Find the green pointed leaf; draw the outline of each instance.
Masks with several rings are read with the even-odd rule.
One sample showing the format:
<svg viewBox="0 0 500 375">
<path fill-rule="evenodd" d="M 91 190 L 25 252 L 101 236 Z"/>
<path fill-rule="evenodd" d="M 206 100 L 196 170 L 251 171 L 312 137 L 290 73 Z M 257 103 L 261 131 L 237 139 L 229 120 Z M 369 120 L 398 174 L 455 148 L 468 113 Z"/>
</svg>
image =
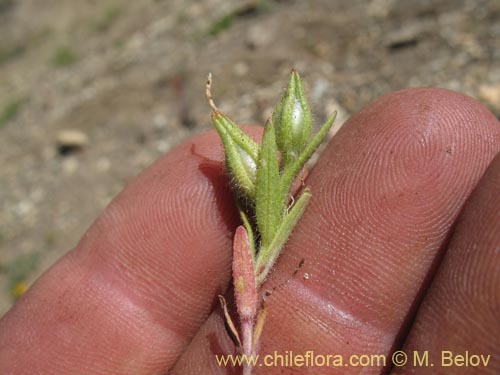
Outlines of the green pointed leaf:
<svg viewBox="0 0 500 375">
<path fill-rule="evenodd" d="M 257 225 L 261 238 L 261 245 L 265 246 L 270 243 L 278 227 L 283 211 L 283 207 L 280 201 L 280 180 L 278 152 L 275 137 L 274 127 L 272 121 L 268 121 L 264 132 L 257 171 L 256 196 L 256 211 Z"/>
<path fill-rule="evenodd" d="M 307 187 L 301 194 L 290 210 L 285 216 L 282 221 L 271 243 L 266 247 L 262 247 L 258 255 L 256 267 L 257 273 L 257 281 L 259 286 L 264 281 L 267 275 L 272 268 L 285 244 L 302 215 L 306 209 L 312 195 L 311 191 Z"/>
</svg>

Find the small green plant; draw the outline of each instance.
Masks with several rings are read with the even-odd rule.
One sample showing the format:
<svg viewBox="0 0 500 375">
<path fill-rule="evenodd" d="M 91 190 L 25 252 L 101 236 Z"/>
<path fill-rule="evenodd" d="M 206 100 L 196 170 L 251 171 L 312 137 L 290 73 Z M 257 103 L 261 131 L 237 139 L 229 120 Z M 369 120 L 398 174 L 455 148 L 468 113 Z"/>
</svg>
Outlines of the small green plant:
<svg viewBox="0 0 500 375">
<path fill-rule="evenodd" d="M 57 48 L 52 58 L 52 64 L 57 67 L 68 67 L 74 64 L 78 61 L 78 56 L 73 50 L 66 46 L 61 46 Z"/>
<path fill-rule="evenodd" d="M 311 188 L 303 186 L 296 199 L 292 197 L 292 185 L 307 162 L 326 137 L 336 117 L 336 113 L 332 114 L 316 135 L 311 137 L 311 113 L 299 74 L 293 69 L 287 89 L 266 124 L 261 145 L 257 144 L 232 121 L 216 107 L 211 94 L 211 74 L 208 79 L 206 90 L 207 99 L 212 109 L 212 121 L 222 141 L 224 147 L 227 172 L 229 176 L 242 223 L 237 229 L 234 237 L 232 270 L 236 305 L 239 317 L 240 326 L 238 330 L 229 315 L 224 296 L 219 296 L 227 324 L 230 329 L 240 353 L 247 356 L 254 356 L 258 354 L 260 337 L 263 329 L 267 311 L 259 301 L 259 289 L 272 269 L 290 235 L 304 212 L 312 196 Z M 243 369 L 243 375 L 252 374 L 252 367 L 247 364 Z"/>
<path fill-rule="evenodd" d="M 94 31 L 98 32 L 103 33 L 109 30 L 112 26 L 115 23 L 122 13 L 122 9 L 118 7 L 110 7 L 102 14 L 100 18 L 96 20 L 92 27 Z"/>
<path fill-rule="evenodd" d="M 236 19 L 246 17 L 246 16 L 262 14 L 269 11 L 271 9 L 273 0 L 258 0 L 244 3 L 232 10 L 224 14 L 217 19 L 211 24 L 206 33 L 211 36 L 215 36 L 221 32 L 231 27 L 236 20 Z"/>
<path fill-rule="evenodd" d="M 17 117 L 25 103 L 25 100 L 21 99 L 18 99 L 11 102 L 7 103 L 0 113 L 0 127 L 7 124 L 10 121 Z"/>
<path fill-rule="evenodd" d="M 234 21 L 235 16 L 233 13 L 229 13 L 222 16 L 213 22 L 211 26 L 209 27 L 208 34 L 212 36 L 215 36 L 221 32 L 231 27 Z"/>
<path fill-rule="evenodd" d="M 18 44 L 4 49 L 0 49 L 0 65 L 6 64 L 7 63 L 23 55 L 26 51 L 26 46 L 24 45 Z"/>
</svg>

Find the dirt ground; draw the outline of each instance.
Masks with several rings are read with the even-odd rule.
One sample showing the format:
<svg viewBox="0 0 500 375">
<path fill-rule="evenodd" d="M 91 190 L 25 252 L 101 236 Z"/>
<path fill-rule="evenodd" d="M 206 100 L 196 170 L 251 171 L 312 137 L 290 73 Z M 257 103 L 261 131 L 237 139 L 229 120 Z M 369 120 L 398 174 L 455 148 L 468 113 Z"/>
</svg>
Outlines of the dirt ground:
<svg viewBox="0 0 500 375">
<path fill-rule="evenodd" d="M 0 316 L 6 311 L 18 295 L 65 252 L 72 248 L 105 205 L 136 175 L 173 146 L 191 135 L 209 129 L 209 110 L 204 97 L 205 78 L 210 70 L 214 77 L 214 91 L 219 107 L 239 122 L 263 123 L 279 98 L 292 66 L 303 75 L 318 126 L 332 110 L 340 110 L 342 120 L 384 93 L 412 86 L 439 86 L 462 92 L 479 99 L 499 117 L 500 113 L 500 1 L 332 0 L 295 1 L 291 0 L 231 1 L 215 0 L 99 0 L 66 1 L 62 0 L 0 0 Z"/>
</svg>

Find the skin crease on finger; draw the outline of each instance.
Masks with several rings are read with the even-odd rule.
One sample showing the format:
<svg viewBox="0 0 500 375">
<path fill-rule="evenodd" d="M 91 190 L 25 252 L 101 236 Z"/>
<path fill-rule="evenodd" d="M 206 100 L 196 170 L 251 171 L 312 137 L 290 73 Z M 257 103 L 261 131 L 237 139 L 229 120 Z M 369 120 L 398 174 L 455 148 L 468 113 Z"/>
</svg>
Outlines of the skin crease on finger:
<svg viewBox="0 0 500 375">
<path fill-rule="evenodd" d="M 499 153 L 479 183 L 459 220 L 444 259 L 419 311 L 405 346 L 405 352 L 410 353 L 417 352 L 423 354 L 428 351 L 428 366 L 410 366 L 394 371 L 398 374 L 441 374 L 458 373 L 491 375 L 500 373 L 500 218 L 500 155 Z M 486 359 L 489 356 L 488 365 L 478 365 L 471 356 L 482 356 Z M 463 359 L 468 351 L 470 360 L 466 363 Z"/>
<path fill-rule="evenodd" d="M 216 132 L 212 131 L 191 139 L 173 150 L 147 170 L 126 188 L 110 205 L 84 236 L 76 248 L 62 259 L 33 286 L 0 322 L 0 374 L 153 374 L 162 373 L 172 365 L 213 308 L 218 294 L 224 292 L 230 280 L 231 248 L 232 234 L 237 226 L 237 215 L 223 167 L 223 152 Z M 260 129 L 250 128 L 254 134 L 260 134 Z"/>
<path fill-rule="evenodd" d="M 454 223 L 467 198 L 486 168 L 500 148 L 500 125 L 494 116 L 479 103 L 465 96 L 445 90 L 424 88 L 406 90 L 386 95 L 350 119 L 330 143 L 306 181 L 311 186 L 313 198 L 264 288 L 273 292 L 265 301 L 269 311 L 262 339 L 261 355 L 291 352 L 304 355 L 309 350 L 317 354 L 342 354 L 347 361 L 351 354 L 386 354 L 402 340 L 447 240 Z M 177 363 L 171 374 L 237 374 L 236 369 L 216 366 L 214 354 L 231 353 L 231 346 L 223 327 L 220 311 L 216 311 L 206 322 Z M 278 367 L 256 366 L 254 374 L 332 374 L 379 373 L 383 366 L 362 367 Z"/>
</svg>

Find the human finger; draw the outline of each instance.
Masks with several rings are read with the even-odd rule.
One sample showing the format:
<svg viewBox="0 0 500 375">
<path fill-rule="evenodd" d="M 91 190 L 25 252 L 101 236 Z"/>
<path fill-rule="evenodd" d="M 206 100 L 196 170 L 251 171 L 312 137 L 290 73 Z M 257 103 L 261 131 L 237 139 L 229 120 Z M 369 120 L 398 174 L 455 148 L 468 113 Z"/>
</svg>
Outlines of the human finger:
<svg viewBox="0 0 500 375">
<path fill-rule="evenodd" d="M 400 341 L 427 284 L 459 211 L 482 174 L 500 148 L 500 127 L 498 121 L 479 103 L 460 94 L 438 89 L 410 89 L 385 96 L 350 119 L 333 139 L 306 181 L 314 194 L 311 203 L 292 236 L 269 281 L 264 287 L 273 293 L 265 300 L 269 312 L 262 339 L 261 355 L 314 352 L 326 360 L 328 354 L 339 354 L 347 363 L 351 355 L 376 354 L 387 355 Z M 231 369 L 217 365 L 215 355 L 227 354 L 230 343 L 224 330 L 221 315 L 216 313 L 207 321 L 176 365 L 173 374 L 193 374 L 205 370 L 222 374 Z M 322 367 L 301 367 L 299 373 L 331 373 L 335 370 L 326 365 Z M 256 374 L 275 373 L 276 368 L 261 362 L 255 369 Z M 359 366 L 345 366 L 335 369 L 344 374 L 360 372 Z M 370 367 L 369 373 L 378 373 L 384 366 L 383 362 Z M 297 368 L 280 368 L 282 374 L 294 373 Z"/>
</svg>

